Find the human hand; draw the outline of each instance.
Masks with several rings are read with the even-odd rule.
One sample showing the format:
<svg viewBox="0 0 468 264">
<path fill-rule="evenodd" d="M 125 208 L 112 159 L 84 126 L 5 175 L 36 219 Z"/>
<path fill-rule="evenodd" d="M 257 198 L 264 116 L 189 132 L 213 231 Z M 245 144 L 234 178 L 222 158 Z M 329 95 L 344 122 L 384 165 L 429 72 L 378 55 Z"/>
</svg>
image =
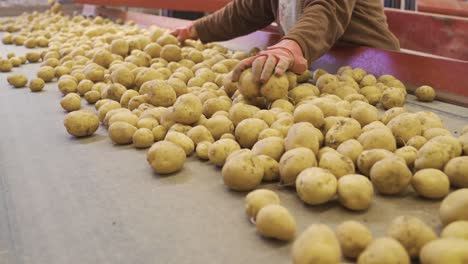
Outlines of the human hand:
<svg viewBox="0 0 468 264">
<path fill-rule="evenodd" d="M 301 74 L 308 69 L 308 65 L 307 61 L 304 57 L 300 47 L 294 40 L 284 39 L 275 45 L 270 47 L 265 50 L 260 52 L 255 56 L 242 60 L 234 69 L 232 75 L 232 81 L 238 81 L 241 74 L 245 69 L 252 67 L 252 73 L 255 81 L 258 81 L 264 83 L 271 77 L 273 73 L 277 76 L 282 76 L 288 69 L 297 74 Z"/>
<path fill-rule="evenodd" d="M 187 39 L 198 39 L 198 35 L 194 26 L 193 23 L 192 23 L 187 26 L 178 28 L 172 31 L 171 34 L 175 36 L 178 40 L 180 42 L 182 42 L 186 40 Z"/>
</svg>

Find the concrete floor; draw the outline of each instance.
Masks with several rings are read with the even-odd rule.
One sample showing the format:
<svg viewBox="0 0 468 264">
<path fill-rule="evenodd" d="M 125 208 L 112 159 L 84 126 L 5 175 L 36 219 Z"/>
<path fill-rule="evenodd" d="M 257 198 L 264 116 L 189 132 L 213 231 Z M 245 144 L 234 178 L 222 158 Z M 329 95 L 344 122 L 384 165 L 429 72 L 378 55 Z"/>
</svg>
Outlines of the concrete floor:
<svg viewBox="0 0 468 264">
<path fill-rule="evenodd" d="M 44 92 L 32 93 L 27 89 L 14 89 L 6 83 L 7 72 L 0 75 L 0 264 L 12 263 L 25 264 L 79 264 L 208 263 L 290 263 L 290 243 L 281 243 L 261 238 L 244 213 L 243 194 L 230 191 L 223 185 L 219 169 L 191 157 L 181 172 L 169 177 L 160 177 L 152 172 L 146 161 L 146 150 L 136 150 L 131 146 L 113 146 L 107 136 L 106 129 L 100 128 L 92 138 L 75 139 L 67 134 L 62 124 L 65 113 L 59 105 L 60 95 L 55 83 L 47 84 Z M 440 230 L 438 215 L 439 201 L 420 200 L 410 189 L 399 197 L 383 197 L 377 194 L 371 208 L 367 212 L 357 213 L 343 209 L 335 200 L 323 206 L 305 206 L 293 191 L 270 184 L 261 187 L 276 190 L 282 202 L 294 215 L 300 233 L 311 223 L 325 223 L 333 227 L 345 220 L 355 219 L 366 223 L 377 237 L 382 235 L 390 221 L 398 215 L 411 215 L 420 217 L 435 229 Z M 455 132 L 468 123 L 468 109 L 439 102 L 429 104 L 416 102 L 411 95 L 407 107 L 413 111 L 430 110 L 440 115 L 449 129 Z M 34 77 L 39 64 L 27 64 L 13 70 Z M 0 45 L 0 55 L 11 51 L 20 55 L 26 53 L 26 48 Z"/>
</svg>

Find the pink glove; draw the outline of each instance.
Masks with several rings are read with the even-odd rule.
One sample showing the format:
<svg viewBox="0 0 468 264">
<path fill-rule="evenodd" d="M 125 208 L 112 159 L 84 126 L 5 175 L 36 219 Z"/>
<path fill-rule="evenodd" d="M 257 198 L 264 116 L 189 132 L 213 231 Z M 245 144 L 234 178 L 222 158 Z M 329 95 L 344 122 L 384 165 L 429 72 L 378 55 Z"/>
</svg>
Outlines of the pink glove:
<svg viewBox="0 0 468 264">
<path fill-rule="evenodd" d="M 187 39 L 198 39 L 198 35 L 194 26 L 193 23 L 192 23 L 185 27 L 178 28 L 171 32 L 172 35 L 176 36 L 179 42 L 182 42 L 186 40 Z"/>
<path fill-rule="evenodd" d="M 274 72 L 276 76 L 282 76 L 288 69 L 297 74 L 301 74 L 308 69 L 308 65 L 307 61 L 304 57 L 300 46 L 294 40 L 284 39 L 275 45 L 267 48 L 267 50 L 259 52 L 257 55 L 243 60 L 234 68 L 232 76 L 232 81 L 238 81 L 240 74 L 247 68 L 252 67 L 252 73 L 255 80 L 263 83 L 267 81 Z"/>
</svg>

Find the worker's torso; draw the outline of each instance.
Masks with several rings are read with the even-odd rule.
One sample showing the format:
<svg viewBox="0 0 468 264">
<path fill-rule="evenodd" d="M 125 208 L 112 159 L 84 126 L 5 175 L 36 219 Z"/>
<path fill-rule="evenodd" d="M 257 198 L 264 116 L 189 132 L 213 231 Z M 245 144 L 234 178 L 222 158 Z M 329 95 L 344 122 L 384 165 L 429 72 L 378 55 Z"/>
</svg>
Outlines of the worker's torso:
<svg viewBox="0 0 468 264">
<path fill-rule="evenodd" d="M 356 0 L 350 22 L 344 33 L 340 39 L 340 42 L 359 45 L 373 46 L 388 49 L 399 49 L 398 41 L 388 29 L 381 0 Z M 309 0 L 272 0 L 272 6 L 274 6 L 274 14 L 281 33 L 285 35 L 292 29 L 303 13 L 304 9 L 315 1 Z"/>
</svg>

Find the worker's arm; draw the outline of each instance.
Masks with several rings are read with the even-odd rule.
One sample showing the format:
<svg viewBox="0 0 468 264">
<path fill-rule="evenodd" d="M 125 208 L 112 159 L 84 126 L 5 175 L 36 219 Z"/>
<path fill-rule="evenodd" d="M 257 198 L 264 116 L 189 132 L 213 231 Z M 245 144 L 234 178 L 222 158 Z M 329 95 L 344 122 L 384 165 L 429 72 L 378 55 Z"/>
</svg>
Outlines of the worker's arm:
<svg viewBox="0 0 468 264">
<path fill-rule="evenodd" d="M 228 40 L 237 37 L 242 36 L 263 28 L 274 22 L 274 16 L 271 4 L 271 0 L 234 0 L 221 9 L 210 15 L 202 18 L 196 21 L 191 25 L 187 27 L 175 30 L 173 34 L 177 36 L 180 42 L 188 38 L 194 39 L 198 38 L 203 42 L 208 42 Z"/>
<path fill-rule="evenodd" d="M 350 22 L 356 0 L 305 0 L 303 12 L 301 16 L 296 24 L 279 43 L 269 48 L 265 51 L 260 52 L 257 56 L 243 60 L 235 68 L 232 76 L 233 82 L 237 80 L 243 70 L 247 68 L 252 67 L 254 78 L 262 82 L 266 82 L 274 72 L 277 75 L 282 75 L 285 71 L 290 70 L 298 74 L 306 70 L 310 63 L 328 51 L 343 34 Z"/>
<path fill-rule="evenodd" d="M 305 0 L 304 5 L 303 14 L 293 28 L 287 34 L 284 39 L 294 40 L 301 48 L 307 61 L 310 63 L 328 51 L 344 33 L 351 19 L 356 0 Z"/>
</svg>

